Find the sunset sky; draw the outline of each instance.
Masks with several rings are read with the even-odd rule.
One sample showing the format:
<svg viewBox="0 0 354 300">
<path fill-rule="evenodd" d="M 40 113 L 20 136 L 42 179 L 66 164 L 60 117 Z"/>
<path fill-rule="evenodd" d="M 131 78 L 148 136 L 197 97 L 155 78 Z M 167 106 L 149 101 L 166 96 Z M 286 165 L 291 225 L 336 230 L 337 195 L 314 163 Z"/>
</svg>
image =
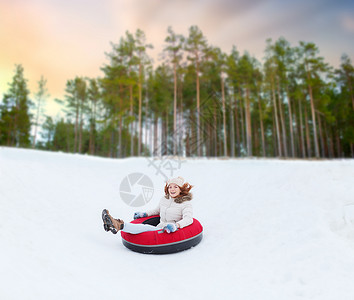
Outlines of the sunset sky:
<svg viewBox="0 0 354 300">
<path fill-rule="evenodd" d="M 125 31 L 135 32 L 138 27 L 145 32 L 148 42 L 154 45 L 154 49 L 148 51 L 149 55 L 154 58 L 155 64 L 159 64 L 158 55 L 163 49 L 168 25 L 172 26 L 175 32 L 187 36 L 190 25 L 198 25 L 210 44 L 216 46 L 229 53 L 233 44 L 242 54 L 245 49 L 262 61 L 266 38 L 278 39 L 282 35 L 295 47 L 300 40 L 314 43 L 319 47 L 321 56 L 334 67 L 338 67 L 341 55 L 346 52 L 354 61 L 354 1 L 342 0 L 177 0 L 0 0 L 0 96 L 8 90 L 8 85 L 12 80 L 15 64 L 23 64 L 29 88 L 32 94 L 37 91 L 37 83 L 42 74 L 46 79 L 50 95 L 47 107 L 48 113 L 52 113 L 58 108 L 52 104 L 54 98 L 63 98 L 66 81 L 77 76 L 102 77 L 100 69 L 107 61 L 104 53 L 111 50 L 110 42 L 118 42 L 120 37 L 124 35 Z"/>
</svg>

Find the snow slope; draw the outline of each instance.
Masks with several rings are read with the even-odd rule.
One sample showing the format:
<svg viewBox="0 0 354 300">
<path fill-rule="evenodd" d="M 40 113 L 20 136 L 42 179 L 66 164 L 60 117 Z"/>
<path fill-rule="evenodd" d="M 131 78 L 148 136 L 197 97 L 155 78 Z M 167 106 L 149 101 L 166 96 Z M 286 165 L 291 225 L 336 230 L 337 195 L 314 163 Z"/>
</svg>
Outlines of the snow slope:
<svg viewBox="0 0 354 300">
<path fill-rule="evenodd" d="M 279 299 L 354 299 L 354 160 L 318 161 L 242 159 L 234 160 L 210 160 L 206 159 L 186 160 L 175 166 L 176 170 L 161 169 L 165 175 L 182 176 L 192 183 L 194 215 L 204 225 L 204 239 L 197 247 L 177 254 L 159 256 L 138 254 L 130 251 L 122 245 L 120 236 L 104 232 L 100 212 L 107 207 L 113 215 L 129 221 L 135 212 L 154 208 L 163 194 L 164 176 L 143 157 L 118 160 L 78 155 L 5 148 L 0 150 L 0 274 L 1 278 L 0 299 L 210 299 L 274 300 Z M 148 204 L 139 208 L 130 207 L 121 200 L 119 186 L 124 177 L 133 172 L 144 173 L 152 179 L 154 186 L 154 197 Z M 155 164 L 163 164 L 157 160 Z"/>
</svg>

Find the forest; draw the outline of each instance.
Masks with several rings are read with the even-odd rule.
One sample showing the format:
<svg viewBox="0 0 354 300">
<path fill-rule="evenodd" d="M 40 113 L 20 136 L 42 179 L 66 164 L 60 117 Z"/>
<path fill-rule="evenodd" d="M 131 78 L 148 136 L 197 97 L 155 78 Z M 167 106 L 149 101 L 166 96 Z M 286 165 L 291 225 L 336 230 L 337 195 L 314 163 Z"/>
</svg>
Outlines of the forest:
<svg viewBox="0 0 354 300">
<path fill-rule="evenodd" d="M 138 28 L 134 33 L 127 31 L 116 44 L 112 42 L 110 52 L 106 52 L 107 62 L 101 65 L 102 76 L 97 78 L 79 77 L 67 79 L 64 98 L 54 100 L 61 104 L 64 117 L 56 119 L 45 114 L 45 105 L 49 98 L 46 79 L 42 77 L 38 82 L 38 88 L 31 98 L 22 64 L 15 65 L 14 76 L 0 102 L 0 146 L 42 149 L 117 158 L 136 156 L 239 157 L 320 158 L 354 158 L 354 67 L 348 55 L 339 53 L 340 65 L 337 69 L 330 66 L 320 54 L 320 50 L 314 43 L 301 41 L 296 45 L 291 45 L 283 36 L 275 41 L 268 39 L 265 43 L 264 57 L 261 62 L 247 52 L 239 53 L 235 45 L 228 54 L 208 43 L 207 39 L 198 26 L 190 26 L 187 37 L 176 33 L 170 26 L 167 30 L 161 61 L 156 66 L 147 52 L 154 45 L 149 44 L 144 32 Z"/>
</svg>

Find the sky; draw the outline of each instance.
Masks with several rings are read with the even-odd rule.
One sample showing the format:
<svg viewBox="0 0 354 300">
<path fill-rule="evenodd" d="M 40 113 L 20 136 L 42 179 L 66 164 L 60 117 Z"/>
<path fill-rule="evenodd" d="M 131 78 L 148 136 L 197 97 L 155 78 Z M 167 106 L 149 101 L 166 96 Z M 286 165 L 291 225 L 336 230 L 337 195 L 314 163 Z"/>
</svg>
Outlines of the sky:
<svg viewBox="0 0 354 300">
<path fill-rule="evenodd" d="M 64 99 L 66 81 L 78 76 L 97 77 L 104 75 L 100 69 L 108 61 L 105 54 L 111 50 L 111 42 L 117 43 L 127 30 L 133 33 L 139 28 L 145 32 L 147 41 L 155 47 L 147 52 L 154 60 L 155 65 L 162 63 L 159 59 L 163 49 L 168 26 L 172 26 L 175 32 L 188 36 L 188 29 L 195 24 L 201 29 L 209 44 L 220 48 L 228 54 L 234 44 L 241 53 L 247 51 L 261 61 L 263 57 L 267 37 L 276 40 L 280 37 L 284 37 L 294 46 L 298 45 L 299 41 L 314 42 L 320 50 L 320 55 L 324 57 L 326 62 L 335 67 L 339 67 L 341 54 L 346 53 L 354 62 L 354 1 L 339 0 L 204 0 L 43 0 L 0 0 L 0 95 L 6 92 L 14 74 L 15 64 L 22 64 L 32 97 L 38 89 L 38 82 L 42 75 L 47 81 L 49 96 L 46 108 L 48 114 L 55 114 L 59 108 L 54 102 L 54 98 Z"/>
</svg>

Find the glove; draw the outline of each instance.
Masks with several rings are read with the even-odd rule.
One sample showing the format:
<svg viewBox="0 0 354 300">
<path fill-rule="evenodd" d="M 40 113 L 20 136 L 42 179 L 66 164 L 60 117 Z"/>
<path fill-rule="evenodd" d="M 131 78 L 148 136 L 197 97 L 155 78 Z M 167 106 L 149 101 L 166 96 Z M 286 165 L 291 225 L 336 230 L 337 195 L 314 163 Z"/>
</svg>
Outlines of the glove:
<svg viewBox="0 0 354 300">
<path fill-rule="evenodd" d="M 143 217 L 147 217 L 147 213 L 145 212 L 135 212 L 134 215 L 134 219 L 143 218 Z"/>
<path fill-rule="evenodd" d="M 178 229 L 176 224 L 170 223 L 171 224 L 167 224 L 163 229 L 163 231 L 169 233 L 177 231 Z"/>
</svg>

